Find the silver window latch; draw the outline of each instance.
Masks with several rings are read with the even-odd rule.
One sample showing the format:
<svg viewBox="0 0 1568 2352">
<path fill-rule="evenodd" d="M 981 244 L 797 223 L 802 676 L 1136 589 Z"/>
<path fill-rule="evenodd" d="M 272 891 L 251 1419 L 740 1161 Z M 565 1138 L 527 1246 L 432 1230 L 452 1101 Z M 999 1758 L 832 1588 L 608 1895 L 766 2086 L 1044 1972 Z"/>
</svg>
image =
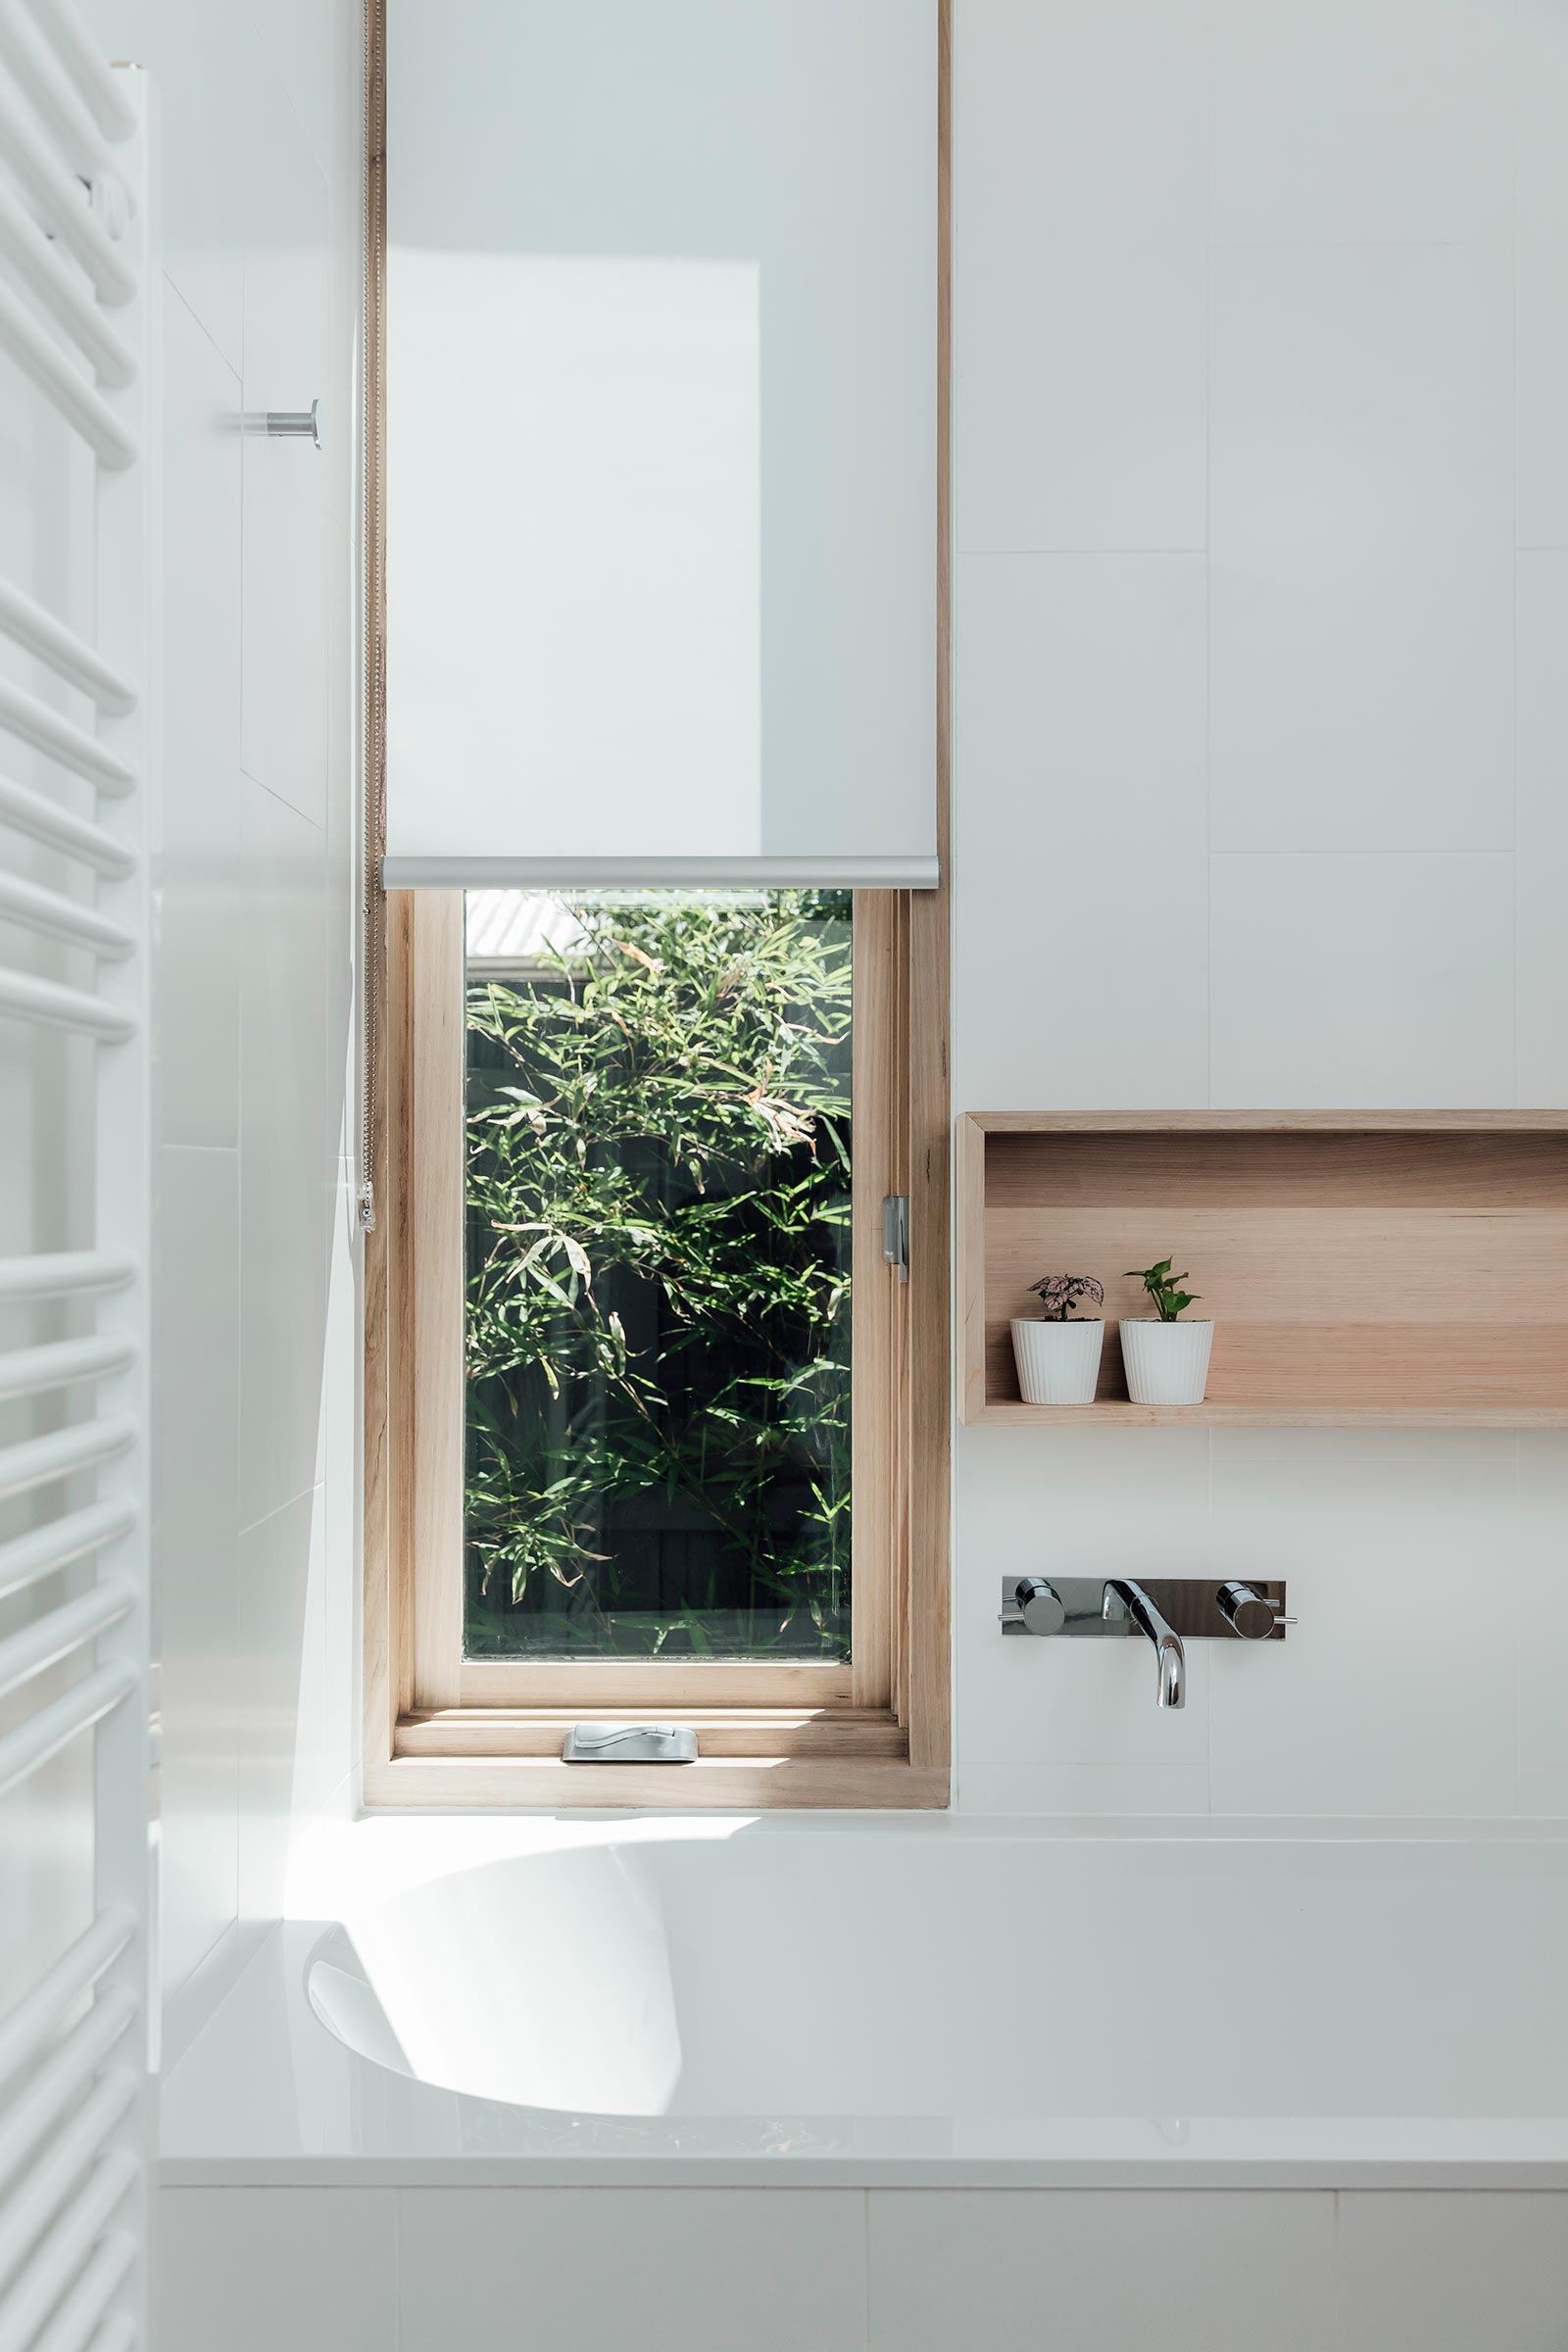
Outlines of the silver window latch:
<svg viewBox="0 0 1568 2352">
<path fill-rule="evenodd" d="M 698 1739 L 692 1728 L 665 1725 L 580 1723 L 568 1728 L 563 1747 L 563 1760 L 568 1763 L 614 1763 L 637 1762 L 681 1764 L 698 1761 Z"/>
<path fill-rule="evenodd" d="M 909 1268 L 909 1199 L 906 1194 L 885 1196 L 882 1204 L 882 1224 L 883 1253 L 886 1263 L 897 1270 L 900 1283 L 907 1283 Z"/>
</svg>

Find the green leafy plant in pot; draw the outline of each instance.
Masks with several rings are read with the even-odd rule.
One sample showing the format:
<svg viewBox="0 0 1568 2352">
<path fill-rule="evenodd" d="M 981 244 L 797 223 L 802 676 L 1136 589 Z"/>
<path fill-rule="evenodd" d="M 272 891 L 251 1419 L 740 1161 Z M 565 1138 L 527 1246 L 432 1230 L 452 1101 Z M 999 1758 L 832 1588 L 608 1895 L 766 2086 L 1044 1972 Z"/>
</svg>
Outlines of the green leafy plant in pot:
<svg viewBox="0 0 1568 2352">
<path fill-rule="evenodd" d="M 1186 1308 L 1198 1301 L 1198 1296 L 1179 1287 L 1191 1278 L 1187 1272 L 1172 1273 L 1173 1256 L 1168 1256 L 1146 1268 L 1128 1270 L 1128 1278 L 1140 1281 L 1153 1308 L 1152 1315 L 1122 1318 L 1119 1329 L 1130 1400 L 1145 1405 L 1190 1405 L 1203 1401 L 1214 1329 L 1211 1319 L 1179 1320 Z"/>
<path fill-rule="evenodd" d="M 1029 1288 L 1042 1301 L 1039 1315 L 1011 1318 L 1010 1328 L 1021 1396 L 1026 1403 L 1051 1404 L 1092 1404 L 1097 1385 L 1104 1327 L 1101 1317 L 1076 1317 L 1071 1310 L 1081 1301 L 1102 1304 L 1103 1285 L 1095 1277 L 1062 1274 L 1044 1276 Z"/>
</svg>

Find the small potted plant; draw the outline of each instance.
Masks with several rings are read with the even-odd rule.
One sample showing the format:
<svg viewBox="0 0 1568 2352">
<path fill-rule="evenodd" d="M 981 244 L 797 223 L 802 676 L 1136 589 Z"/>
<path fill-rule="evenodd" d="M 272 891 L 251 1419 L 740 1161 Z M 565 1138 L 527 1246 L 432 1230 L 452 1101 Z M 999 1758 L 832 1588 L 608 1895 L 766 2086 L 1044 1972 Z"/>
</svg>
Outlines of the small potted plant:
<svg viewBox="0 0 1568 2352">
<path fill-rule="evenodd" d="M 1196 1298 L 1177 1287 L 1191 1277 L 1171 1273 L 1173 1259 L 1169 1256 L 1147 1268 L 1129 1270 L 1129 1274 L 1142 1282 L 1154 1310 L 1151 1316 L 1122 1319 L 1119 1328 L 1129 1396 L 1133 1402 L 1150 1405 L 1184 1405 L 1200 1403 L 1204 1397 L 1213 1331 L 1213 1321 L 1200 1318 L 1184 1324 L 1177 1320 Z"/>
<path fill-rule="evenodd" d="M 1042 1302 L 1040 1316 L 1012 1318 L 1010 1326 L 1021 1395 L 1025 1402 L 1043 1404 L 1090 1404 L 1095 1397 L 1104 1328 L 1102 1317 L 1074 1317 L 1071 1310 L 1081 1299 L 1102 1304 L 1103 1286 L 1091 1276 L 1050 1275 L 1029 1287 Z"/>
</svg>

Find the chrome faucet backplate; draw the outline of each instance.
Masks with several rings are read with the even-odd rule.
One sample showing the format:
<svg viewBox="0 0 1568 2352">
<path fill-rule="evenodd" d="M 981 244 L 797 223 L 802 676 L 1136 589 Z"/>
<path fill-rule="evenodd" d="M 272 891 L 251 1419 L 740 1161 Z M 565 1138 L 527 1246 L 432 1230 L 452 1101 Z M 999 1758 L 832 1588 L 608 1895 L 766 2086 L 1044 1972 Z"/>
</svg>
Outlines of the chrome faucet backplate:
<svg viewBox="0 0 1568 2352">
<path fill-rule="evenodd" d="M 1185 1703 L 1186 1670 L 1185 1642 L 1195 1639 L 1284 1640 L 1287 1624 L 1285 1584 L 1271 1580 L 1155 1579 L 1115 1575 L 1050 1577 L 1011 1575 L 1003 1578 L 1002 1633 L 1015 1637 L 1118 1638 L 1143 1635 L 1155 1649 L 1156 1702 L 1160 1708 L 1181 1708 Z"/>
</svg>

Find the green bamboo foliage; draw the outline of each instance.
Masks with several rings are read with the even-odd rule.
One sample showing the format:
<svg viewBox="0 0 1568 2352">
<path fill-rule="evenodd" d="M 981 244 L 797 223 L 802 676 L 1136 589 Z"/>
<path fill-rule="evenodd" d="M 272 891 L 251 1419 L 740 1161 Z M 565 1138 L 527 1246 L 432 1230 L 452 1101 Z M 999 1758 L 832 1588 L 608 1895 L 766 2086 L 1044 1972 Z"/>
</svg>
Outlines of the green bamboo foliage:
<svg viewBox="0 0 1568 2352">
<path fill-rule="evenodd" d="M 587 946 L 554 957 L 540 981 L 469 983 L 466 1524 L 469 1651 L 581 1650 L 589 1654 L 845 1654 L 849 1587 L 850 904 L 847 894 L 780 892 L 736 901 L 668 892 L 632 906 L 572 901 Z M 662 1511 L 698 1535 L 679 1591 L 651 1611 L 616 1544 L 617 1527 Z"/>
</svg>

